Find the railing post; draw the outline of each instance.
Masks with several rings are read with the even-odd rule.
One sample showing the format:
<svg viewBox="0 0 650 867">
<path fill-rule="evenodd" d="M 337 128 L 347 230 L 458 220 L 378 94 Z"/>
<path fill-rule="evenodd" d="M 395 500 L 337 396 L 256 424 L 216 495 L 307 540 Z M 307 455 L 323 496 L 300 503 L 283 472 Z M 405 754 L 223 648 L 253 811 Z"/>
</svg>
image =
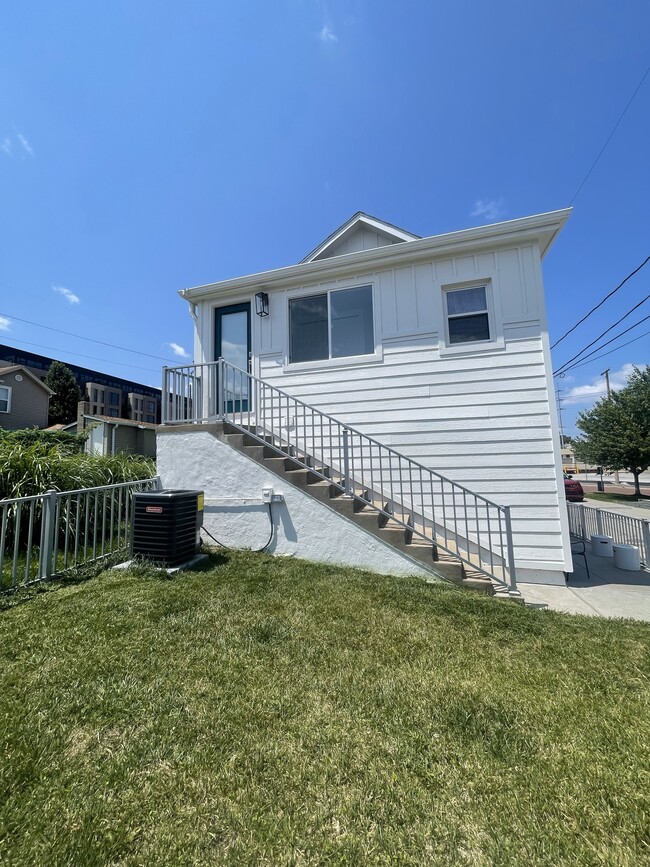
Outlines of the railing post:
<svg viewBox="0 0 650 867">
<path fill-rule="evenodd" d="M 162 378 L 161 423 L 166 424 L 168 420 L 168 400 L 169 396 L 167 392 L 168 386 L 168 367 L 163 365 L 162 372 Z"/>
<path fill-rule="evenodd" d="M 581 535 L 584 542 L 587 538 L 586 528 L 586 524 L 585 509 L 584 504 L 579 504 L 578 506 L 580 513 L 580 517 Z"/>
<path fill-rule="evenodd" d="M 600 509 L 596 509 L 596 519 L 597 531 L 599 535 L 603 535 L 602 515 Z"/>
<path fill-rule="evenodd" d="M 349 433 L 346 427 L 343 430 L 343 463 L 344 485 L 344 491 L 346 496 L 351 496 L 351 484 L 349 468 Z"/>
<path fill-rule="evenodd" d="M 224 364 L 224 360 L 221 356 L 217 362 L 217 417 L 225 420 L 224 407 L 224 379 L 225 373 Z"/>
<path fill-rule="evenodd" d="M 505 519 L 506 535 L 507 553 L 509 584 L 508 595 L 518 597 L 522 594 L 517 590 L 516 577 L 516 573 L 512 527 L 511 510 L 511 506 L 503 506 L 503 510 Z"/>
<path fill-rule="evenodd" d="M 644 549 L 644 564 L 646 568 L 650 568 L 650 519 L 642 519 L 642 538 Z"/>
<path fill-rule="evenodd" d="M 52 558 L 54 549 L 55 535 L 57 531 L 56 522 L 56 514 L 57 492 L 53 490 L 48 490 L 43 497 L 42 506 L 42 520 L 43 524 L 42 535 L 42 546 L 40 554 L 39 571 L 39 578 L 47 579 L 51 577 L 53 573 L 53 567 Z"/>
</svg>

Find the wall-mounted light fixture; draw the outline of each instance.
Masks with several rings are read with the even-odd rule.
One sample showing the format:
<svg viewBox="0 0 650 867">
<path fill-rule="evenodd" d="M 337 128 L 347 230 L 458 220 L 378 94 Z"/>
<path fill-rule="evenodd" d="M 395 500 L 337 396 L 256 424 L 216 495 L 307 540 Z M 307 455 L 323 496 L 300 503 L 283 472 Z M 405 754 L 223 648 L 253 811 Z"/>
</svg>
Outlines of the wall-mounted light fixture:
<svg viewBox="0 0 650 867">
<path fill-rule="evenodd" d="M 258 316 L 264 317 L 269 315 L 268 293 L 261 291 L 255 294 L 255 300 L 256 312 Z"/>
</svg>

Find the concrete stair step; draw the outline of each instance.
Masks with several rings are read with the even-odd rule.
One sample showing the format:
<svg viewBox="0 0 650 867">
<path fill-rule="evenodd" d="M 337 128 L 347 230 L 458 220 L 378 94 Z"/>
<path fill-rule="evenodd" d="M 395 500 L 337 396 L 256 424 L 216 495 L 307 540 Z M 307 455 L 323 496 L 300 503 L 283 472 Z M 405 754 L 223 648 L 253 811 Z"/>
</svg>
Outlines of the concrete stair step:
<svg viewBox="0 0 650 867">
<path fill-rule="evenodd" d="M 380 513 L 373 505 L 383 509 L 385 504 L 379 497 L 359 488 L 355 488 L 352 496 L 345 496 L 343 491 L 335 484 L 320 477 L 319 472 L 326 476 L 330 471 L 328 467 L 319 466 L 307 468 L 289 454 L 286 446 L 279 450 L 270 436 L 262 436 L 263 442 L 231 425 L 225 425 L 223 439 L 227 444 L 256 461 L 293 486 L 308 493 L 360 527 L 404 554 L 436 575 L 459 586 L 482 592 L 493 590 L 491 580 L 481 573 L 466 568 L 460 560 L 424 539 L 415 535 L 405 526 L 410 516 L 401 510 L 392 517 Z M 453 543 L 448 539 L 448 547 L 454 548 Z M 249 430 L 257 430 L 252 424 Z"/>
</svg>

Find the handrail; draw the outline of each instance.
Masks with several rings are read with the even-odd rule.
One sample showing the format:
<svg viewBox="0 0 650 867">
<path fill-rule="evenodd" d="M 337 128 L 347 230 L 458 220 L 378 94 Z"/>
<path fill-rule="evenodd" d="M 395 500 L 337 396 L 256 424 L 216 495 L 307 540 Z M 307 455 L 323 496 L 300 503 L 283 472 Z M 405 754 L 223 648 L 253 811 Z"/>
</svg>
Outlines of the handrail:
<svg viewBox="0 0 650 867">
<path fill-rule="evenodd" d="M 221 358 L 215 362 L 163 368 L 163 424 L 197 423 L 221 419 L 292 460 L 392 521 L 404 527 L 409 537 L 416 536 L 444 549 L 472 567 L 488 575 L 512 595 L 517 595 L 510 507 L 496 503 L 341 421 Z"/>
</svg>

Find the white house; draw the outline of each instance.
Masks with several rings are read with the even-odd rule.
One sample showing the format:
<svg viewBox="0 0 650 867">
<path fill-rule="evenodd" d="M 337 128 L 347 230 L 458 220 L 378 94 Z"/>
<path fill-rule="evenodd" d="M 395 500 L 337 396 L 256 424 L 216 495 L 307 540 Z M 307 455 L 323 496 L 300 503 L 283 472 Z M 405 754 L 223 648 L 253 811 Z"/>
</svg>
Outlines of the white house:
<svg viewBox="0 0 650 867">
<path fill-rule="evenodd" d="M 227 494 L 215 481 L 212 459 L 196 460 L 209 432 L 203 423 L 225 421 L 231 425 L 218 434 L 220 463 L 232 444 L 252 463 L 277 459 L 281 447 L 303 470 L 299 493 L 319 497 L 329 477 L 357 511 L 379 513 L 379 525 L 397 527 L 407 543 L 434 544 L 434 557 L 445 552 L 507 584 L 510 571 L 521 581 L 564 583 L 564 572 L 572 569 L 543 290 L 541 262 L 570 214 L 569 209 L 441 235 L 422 238 L 359 211 L 296 265 L 183 290 L 195 322 L 194 365 L 165 370 L 164 390 L 170 395 L 157 448 L 163 483 L 205 485 L 211 472 L 214 501 Z M 323 508 L 340 516 L 343 500 L 328 502 L 321 496 Z M 202 436 L 202 447 L 195 438 L 191 469 L 184 460 L 192 436 Z M 293 552 L 323 559 L 294 539 Z M 304 468 L 310 466 L 313 491 L 306 489 Z M 279 528 L 276 551 L 286 542 Z"/>
</svg>

